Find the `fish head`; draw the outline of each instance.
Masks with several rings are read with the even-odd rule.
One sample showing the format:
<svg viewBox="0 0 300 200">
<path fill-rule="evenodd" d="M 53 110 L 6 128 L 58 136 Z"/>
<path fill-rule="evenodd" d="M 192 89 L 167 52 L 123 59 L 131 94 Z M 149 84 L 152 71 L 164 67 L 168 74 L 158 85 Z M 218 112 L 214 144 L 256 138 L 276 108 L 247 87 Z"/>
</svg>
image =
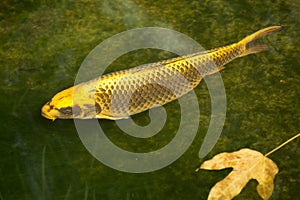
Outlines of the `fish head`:
<svg viewBox="0 0 300 200">
<path fill-rule="evenodd" d="M 96 118 L 101 111 L 100 106 L 96 103 L 94 99 L 95 89 L 93 83 L 91 84 L 81 84 L 64 90 L 58 93 L 49 101 L 42 107 L 41 112 L 42 116 L 53 121 L 57 118 L 64 119 L 73 119 L 77 118 L 82 119 L 87 119 Z"/>
<path fill-rule="evenodd" d="M 42 116 L 46 118 L 54 121 L 57 118 L 62 118 L 67 119 L 74 118 L 74 117 L 79 114 L 73 111 L 77 108 L 73 106 L 73 88 L 69 88 L 67 89 L 62 91 L 58 93 L 49 101 L 42 107 L 41 112 Z M 77 111 L 80 111 L 80 107 L 79 110 Z"/>
</svg>

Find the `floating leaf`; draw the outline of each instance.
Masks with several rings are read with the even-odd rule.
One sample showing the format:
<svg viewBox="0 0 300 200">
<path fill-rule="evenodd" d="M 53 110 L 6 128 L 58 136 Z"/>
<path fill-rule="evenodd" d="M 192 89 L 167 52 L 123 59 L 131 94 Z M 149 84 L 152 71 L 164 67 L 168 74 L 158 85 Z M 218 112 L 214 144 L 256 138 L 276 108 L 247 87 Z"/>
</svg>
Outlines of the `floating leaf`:
<svg viewBox="0 0 300 200">
<path fill-rule="evenodd" d="M 274 187 L 273 182 L 275 176 L 278 172 L 278 167 L 273 161 L 262 154 L 260 152 L 245 148 L 235 152 L 229 153 L 221 153 L 215 156 L 210 160 L 204 162 L 200 167 L 201 169 L 216 170 L 227 168 L 233 168 L 232 172 L 230 172 L 228 176 L 214 185 L 209 193 L 208 200 L 217 199 L 227 200 L 231 199 L 239 194 L 246 184 L 252 179 L 256 179 L 258 182 L 257 190 L 260 196 L 264 199 L 268 199 L 271 195 Z"/>
</svg>

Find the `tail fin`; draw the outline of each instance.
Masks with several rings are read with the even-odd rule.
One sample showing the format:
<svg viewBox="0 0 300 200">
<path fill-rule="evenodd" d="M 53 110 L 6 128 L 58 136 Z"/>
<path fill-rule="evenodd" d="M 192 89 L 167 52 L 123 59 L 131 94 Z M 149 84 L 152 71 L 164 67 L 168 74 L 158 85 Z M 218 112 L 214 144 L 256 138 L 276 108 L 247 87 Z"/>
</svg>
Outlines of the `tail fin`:
<svg viewBox="0 0 300 200">
<path fill-rule="evenodd" d="M 241 57 L 246 55 L 260 52 L 269 50 L 269 48 L 267 44 L 257 42 L 256 40 L 262 38 L 275 32 L 279 31 L 283 29 L 283 26 L 271 26 L 266 28 L 265 28 L 254 33 L 246 37 L 239 42 L 238 43 L 238 44 L 243 46 L 244 52 L 239 56 Z"/>
</svg>

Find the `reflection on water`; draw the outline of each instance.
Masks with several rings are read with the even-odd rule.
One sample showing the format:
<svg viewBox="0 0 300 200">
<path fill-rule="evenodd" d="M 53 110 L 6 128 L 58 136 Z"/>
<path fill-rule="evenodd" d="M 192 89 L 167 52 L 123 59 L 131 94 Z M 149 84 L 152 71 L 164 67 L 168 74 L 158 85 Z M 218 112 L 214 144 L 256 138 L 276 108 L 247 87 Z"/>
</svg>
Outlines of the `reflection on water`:
<svg viewBox="0 0 300 200">
<path fill-rule="evenodd" d="M 2 153 L 0 160 L 0 199 L 7 199 L 182 199 L 206 199 L 211 186 L 227 174 L 229 170 L 219 172 L 195 171 L 196 167 L 205 160 L 222 151 L 231 151 L 246 147 L 266 153 L 299 131 L 300 108 L 299 95 L 300 88 L 299 39 L 299 17 L 300 5 L 295 1 L 275 2 L 229 1 L 143 1 L 139 0 L 113 1 L 42 1 L 34 3 L 30 1 L 12 2 L 5 0 L 0 4 L 1 61 L 0 73 L 1 89 L 0 108 L 1 120 L 0 149 Z M 53 94 L 72 85 L 78 68 L 90 50 L 105 39 L 125 30 L 138 27 L 155 26 L 170 28 L 188 35 L 208 49 L 234 42 L 255 31 L 270 25 L 285 25 L 284 31 L 267 39 L 272 49 L 268 52 L 250 56 L 231 62 L 221 74 L 226 88 L 227 104 L 226 123 L 218 143 L 209 155 L 199 161 L 198 153 L 208 126 L 210 117 L 210 98 L 204 82 L 194 90 L 198 96 L 201 113 L 198 133 L 192 145 L 181 158 L 171 165 L 161 170 L 145 174 L 132 174 L 119 172 L 109 168 L 95 160 L 86 150 L 79 139 L 72 120 L 59 120 L 52 122 L 41 117 L 40 108 Z M 162 147 L 171 141 L 178 128 L 179 107 L 176 101 L 165 106 L 169 117 L 163 134 L 158 134 L 148 139 L 140 139 L 124 134 L 113 121 L 101 121 L 100 123 L 110 140 L 122 148 L 136 152 L 148 152 Z M 275 187 L 272 199 L 295 199 L 298 193 L 299 178 L 297 140 L 270 156 L 278 165 L 280 170 L 275 180 Z M 121 57 L 112 64 L 108 71 L 114 71 L 175 56 L 162 51 L 148 49 L 132 52 Z M 260 199 L 255 191 L 256 182 L 250 182 L 237 199 Z M 149 120 L 147 112 L 134 116 L 134 120 L 139 124 L 146 125 Z"/>
</svg>

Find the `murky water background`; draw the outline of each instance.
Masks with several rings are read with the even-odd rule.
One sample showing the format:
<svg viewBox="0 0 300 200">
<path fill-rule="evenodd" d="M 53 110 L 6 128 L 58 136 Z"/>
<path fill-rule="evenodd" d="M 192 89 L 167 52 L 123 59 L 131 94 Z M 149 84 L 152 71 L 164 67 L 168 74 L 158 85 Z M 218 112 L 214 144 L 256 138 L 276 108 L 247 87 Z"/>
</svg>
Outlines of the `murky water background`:
<svg viewBox="0 0 300 200">
<path fill-rule="evenodd" d="M 206 199 L 211 187 L 231 170 L 215 171 L 194 171 L 202 162 L 223 151 L 232 151 L 247 147 L 266 153 L 278 145 L 299 132 L 300 112 L 300 65 L 299 61 L 300 45 L 300 4 L 293 0 L 283 1 L 177 1 L 108 0 L 98 1 L 81 0 L 77 1 L 13 1 L 3 0 L 0 6 L 0 119 L 0 153 L 0 199 Z M 181 158 L 162 170 L 144 174 L 133 174 L 116 171 L 104 165 L 92 157 L 81 143 L 72 120 L 58 120 L 52 122 L 43 118 L 40 114 L 40 107 L 57 92 L 73 84 L 78 69 L 83 60 L 94 47 L 104 40 L 120 32 L 134 28 L 155 26 L 169 28 L 185 34 L 192 38 L 208 49 L 232 43 L 257 30 L 272 25 L 285 25 L 285 30 L 270 37 L 265 41 L 271 45 L 271 51 L 238 59 L 227 65 L 225 70 L 221 72 L 227 94 L 227 113 L 225 125 L 217 144 L 207 157 L 198 159 L 198 153 L 210 120 L 210 98 L 204 81 L 195 90 L 198 96 L 201 113 L 199 130 L 193 143 Z M 114 122 L 104 120 L 100 122 L 108 137 L 116 144 L 125 149 L 137 152 L 146 152 L 160 148 L 169 143 L 176 133 L 178 126 L 179 107 L 176 101 L 165 106 L 169 116 L 164 132 L 149 139 L 139 139 L 131 137 L 121 132 Z M 299 199 L 299 141 L 294 141 L 275 153 L 269 156 L 278 166 L 280 170 L 275 180 L 275 188 L 271 199 Z M 113 71 L 168 58 L 175 56 L 164 51 L 147 49 L 131 52 L 121 57 L 112 64 L 107 71 Z M 251 181 L 236 199 L 259 199 L 256 189 L 256 181 Z M 134 116 L 134 120 L 141 125 L 149 123 L 148 112 Z"/>
</svg>

